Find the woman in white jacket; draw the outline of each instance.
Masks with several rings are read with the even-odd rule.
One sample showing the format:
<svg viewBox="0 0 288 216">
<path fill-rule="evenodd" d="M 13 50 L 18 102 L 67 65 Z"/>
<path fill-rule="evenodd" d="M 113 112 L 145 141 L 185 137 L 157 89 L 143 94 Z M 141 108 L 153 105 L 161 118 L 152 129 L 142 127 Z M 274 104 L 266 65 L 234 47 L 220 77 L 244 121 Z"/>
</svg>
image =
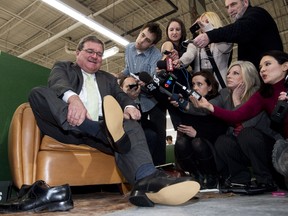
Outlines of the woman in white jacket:
<svg viewBox="0 0 288 216">
<path fill-rule="evenodd" d="M 178 59 L 173 62 L 176 65 L 181 66 L 179 65 L 185 66 L 189 65 L 193 60 L 194 62 L 193 67 L 193 71 L 196 72 L 203 70 L 209 70 L 214 71 L 205 49 L 206 48 L 197 48 L 193 43 L 189 43 L 186 52 Z M 223 43 L 213 43 L 208 45 L 212 53 L 223 80 L 226 82 L 226 75 L 229 63 L 230 63 L 233 45 L 232 43 L 221 42 Z M 194 22 L 199 24 L 200 28 L 198 31 L 199 34 L 209 31 L 213 29 L 218 28 L 224 26 L 220 18 L 216 13 L 212 12 L 205 12 L 196 20 L 198 21 Z M 217 81 L 219 81 L 216 76 Z"/>
</svg>

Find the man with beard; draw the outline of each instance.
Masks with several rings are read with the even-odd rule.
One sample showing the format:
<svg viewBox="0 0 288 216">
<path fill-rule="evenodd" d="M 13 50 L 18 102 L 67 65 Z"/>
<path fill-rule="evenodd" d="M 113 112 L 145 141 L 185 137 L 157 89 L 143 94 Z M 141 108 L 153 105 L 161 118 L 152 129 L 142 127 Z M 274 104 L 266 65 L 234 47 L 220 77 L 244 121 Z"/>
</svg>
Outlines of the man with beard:
<svg viewBox="0 0 288 216">
<path fill-rule="evenodd" d="M 249 0 L 225 0 L 225 6 L 231 19 L 232 23 L 224 27 L 212 30 L 198 36 L 194 40 L 194 45 L 202 48 L 211 43 L 226 42 L 238 44 L 238 60 L 244 60 L 252 62 L 257 69 L 259 64 L 261 55 L 263 53 L 270 50 L 279 50 L 283 51 L 283 46 L 276 23 L 268 12 L 264 9 L 260 7 L 252 7 Z M 205 23 L 198 23 L 201 27 L 205 27 Z"/>
</svg>

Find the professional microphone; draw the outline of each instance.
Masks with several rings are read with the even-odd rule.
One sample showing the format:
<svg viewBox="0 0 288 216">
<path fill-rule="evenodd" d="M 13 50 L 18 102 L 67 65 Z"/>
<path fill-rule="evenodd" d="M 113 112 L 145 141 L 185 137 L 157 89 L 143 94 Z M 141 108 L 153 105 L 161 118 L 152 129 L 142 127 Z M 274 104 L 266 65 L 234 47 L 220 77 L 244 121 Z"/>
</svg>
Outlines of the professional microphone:
<svg viewBox="0 0 288 216">
<path fill-rule="evenodd" d="M 152 93 L 158 89 L 163 93 L 164 93 L 170 97 L 173 95 L 168 91 L 159 85 L 159 79 L 155 78 L 155 82 L 154 79 L 146 72 L 140 72 L 139 77 L 140 80 L 142 81 L 146 84 L 145 86 L 147 90 L 151 93 Z"/>
<path fill-rule="evenodd" d="M 172 52 L 166 50 L 162 53 L 166 55 L 165 61 L 166 59 L 166 65 L 165 69 L 169 72 L 173 72 L 174 69 L 172 57 L 171 59 L 170 55 Z"/>
<path fill-rule="evenodd" d="M 161 70 L 166 70 L 167 68 L 167 66 L 166 61 L 162 60 L 159 60 L 157 63 L 157 67 Z"/>
<path fill-rule="evenodd" d="M 194 90 L 192 90 L 178 82 L 177 81 L 178 78 L 173 74 L 169 73 L 168 74 L 165 70 L 161 70 L 158 74 L 158 77 L 164 79 L 164 82 L 162 82 L 163 87 L 168 89 L 169 87 L 174 85 L 175 84 L 181 88 L 185 93 L 194 97 L 198 100 L 200 100 L 202 96 L 196 91 Z M 159 60 L 157 63 L 158 64 Z"/>
<path fill-rule="evenodd" d="M 149 92 L 153 94 L 157 93 L 157 90 L 162 93 L 167 95 L 169 97 L 178 102 L 179 106 L 182 108 L 186 108 L 186 107 L 188 103 L 187 101 L 178 95 L 170 93 L 170 92 L 161 86 L 159 84 L 160 80 L 159 79 L 155 77 L 154 79 L 146 72 L 141 72 L 139 75 L 139 79 L 145 83 L 146 83 L 146 86 L 145 86 Z"/>
<path fill-rule="evenodd" d="M 174 69 L 174 66 L 172 72 L 170 68 L 170 71 L 168 70 L 167 65 L 167 61 L 161 60 L 160 59 L 157 63 L 157 65 L 158 69 L 163 70 L 165 70 L 170 73 L 171 72 L 172 73 Z M 181 64 L 179 68 L 176 69 L 182 69 L 185 67 L 182 65 Z M 173 64 L 172 65 L 173 67 Z"/>
</svg>

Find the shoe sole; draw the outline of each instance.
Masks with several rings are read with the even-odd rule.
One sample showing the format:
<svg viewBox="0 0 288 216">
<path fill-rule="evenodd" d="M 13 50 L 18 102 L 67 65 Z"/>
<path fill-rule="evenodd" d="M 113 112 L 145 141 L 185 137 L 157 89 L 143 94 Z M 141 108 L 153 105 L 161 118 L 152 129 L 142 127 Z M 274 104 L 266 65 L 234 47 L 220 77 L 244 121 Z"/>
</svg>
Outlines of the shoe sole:
<svg viewBox="0 0 288 216">
<path fill-rule="evenodd" d="M 186 202 L 192 198 L 198 193 L 200 189 L 200 185 L 198 182 L 192 181 L 185 181 L 187 182 L 183 182 L 176 184 L 171 185 L 166 187 L 155 193 L 146 193 L 146 196 L 154 203 L 166 205 L 178 205 L 182 204 Z"/>
<path fill-rule="evenodd" d="M 103 97 L 103 109 L 106 126 L 109 132 L 112 137 L 113 141 L 116 142 L 122 138 L 125 133 L 123 126 L 123 121 L 124 117 L 122 109 L 119 104 L 112 95 L 108 95 Z"/>
<path fill-rule="evenodd" d="M 67 200 L 69 201 L 65 201 L 54 203 L 50 203 L 33 209 L 34 212 L 48 212 L 63 211 L 67 211 L 71 209 L 73 209 L 74 205 L 72 200 Z"/>
</svg>

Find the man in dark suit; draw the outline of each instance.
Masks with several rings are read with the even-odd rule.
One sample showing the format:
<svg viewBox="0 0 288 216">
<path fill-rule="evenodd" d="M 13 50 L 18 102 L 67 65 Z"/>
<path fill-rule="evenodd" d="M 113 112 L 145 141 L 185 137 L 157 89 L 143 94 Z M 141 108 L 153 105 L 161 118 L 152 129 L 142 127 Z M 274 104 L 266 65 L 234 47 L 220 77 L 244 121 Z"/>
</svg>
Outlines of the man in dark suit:
<svg viewBox="0 0 288 216">
<path fill-rule="evenodd" d="M 32 90 L 29 96 L 29 101 L 33 111 L 39 127 L 43 134 L 46 134 L 62 142 L 78 144 L 83 143 L 89 145 L 109 154 L 114 154 L 116 163 L 124 177 L 133 187 L 129 200 L 133 204 L 139 206 L 154 206 L 154 203 L 158 203 L 172 205 L 184 203 L 195 195 L 199 189 L 199 185 L 188 177 L 174 178 L 161 171 L 157 170 L 153 164 L 143 130 L 136 120 L 140 119 L 141 115 L 135 104 L 119 87 L 116 77 L 104 71 L 100 70 L 104 48 L 104 43 L 94 36 L 87 36 L 79 42 L 76 52 L 76 62 L 57 62 L 53 67 L 48 80 L 48 87 L 37 87 Z M 88 86 L 89 76 L 93 76 L 93 81 L 94 94 L 92 100 L 89 99 L 90 91 Z M 91 102 L 97 102 L 90 110 Z"/>
</svg>

